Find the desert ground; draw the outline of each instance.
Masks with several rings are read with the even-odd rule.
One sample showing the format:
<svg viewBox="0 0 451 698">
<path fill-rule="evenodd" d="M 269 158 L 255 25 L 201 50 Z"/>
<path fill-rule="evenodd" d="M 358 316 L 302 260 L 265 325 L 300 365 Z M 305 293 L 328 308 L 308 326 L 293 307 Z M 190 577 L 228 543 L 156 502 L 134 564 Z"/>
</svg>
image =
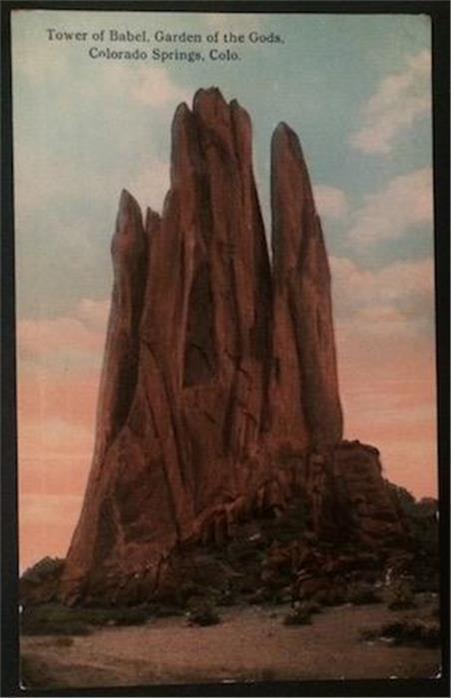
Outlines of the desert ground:
<svg viewBox="0 0 451 698">
<path fill-rule="evenodd" d="M 184 616 L 151 619 L 144 626 L 104 627 L 87 636 L 22 636 L 23 684 L 36 688 L 76 688 L 81 687 L 236 681 L 317 680 L 323 679 L 435 678 L 440 670 L 440 650 L 435 647 L 397 645 L 391 638 L 377 636 L 369 641 L 362 638 L 362 630 L 376 630 L 386 623 L 396 620 L 415 619 L 429 610 L 425 607 L 395 612 L 380 604 L 355 606 L 348 604 L 326 609 L 315 615 L 312 623 L 304 625 L 285 625 L 283 621 L 290 609 L 288 605 L 229 607 L 220 609 L 221 623 L 207 627 L 191 625 Z"/>
</svg>

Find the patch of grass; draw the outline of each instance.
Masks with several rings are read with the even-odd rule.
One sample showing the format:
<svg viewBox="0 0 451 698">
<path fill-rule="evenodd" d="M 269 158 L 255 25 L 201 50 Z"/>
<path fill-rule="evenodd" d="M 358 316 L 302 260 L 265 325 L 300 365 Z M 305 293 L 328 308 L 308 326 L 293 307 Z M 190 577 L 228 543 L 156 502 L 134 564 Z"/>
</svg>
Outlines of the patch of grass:
<svg viewBox="0 0 451 698">
<path fill-rule="evenodd" d="M 393 644 L 400 645 L 421 645 L 427 647 L 436 647 L 440 645 L 440 626 L 438 622 L 434 620 L 415 620 L 401 619 L 396 621 L 384 624 L 377 628 L 363 630 L 361 634 L 362 639 L 367 640 L 379 639 L 384 637 L 393 640 Z"/>
<path fill-rule="evenodd" d="M 393 582 L 389 589 L 388 598 L 388 608 L 391 610 L 402 610 L 416 607 L 415 596 L 411 585 L 407 580 L 399 579 Z"/>
<path fill-rule="evenodd" d="M 248 538 L 237 538 L 229 543 L 227 547 L 227 558 L 230 563 L 245 563 L 259 561 L 261 558 L 261 553 L 259 549 L 263 542 L 259 539 L 254 541 Z"/>
<path fill-rule="evenodd" d="M 383 600 L 371 584 L 359 583 L 353 585 L 348 589 L 347 600 L 354 605 L 361 605 L 379 603 Z"/>
<path fill-rule="evenodd" d="M 64 566 L 64 559 L 58 558 L 54 558 L 47 556 L 39 561 L 34 565 L 24 571 L 21 577 L 21 581 L 32 583 L 41 583 L 45 578 L 52 577 L 58 577 L 60 574 Z"/>
<path fill-rule="evenodd" d="M 206 606 L 200 608 L 194 609 L 188 612 L 188 621 L 190 625 L 210 626 L 220 623 L 220 617 L 216 610 L 212 607 L 206 605 Z"/>
<path fill-rule="evenodd" d="M 221 619 L 212 600 L 207 598 L 200 597 L 191 599 L 189 605 L 189 610 L 187 614 L 188 623 L 192 625 L 209 626 L 218 624 Z"/>
<path fill-rule="evenodd" d="M 55 639 L 54 644 L 55 644 L 59 647 L 69 647 L 73 645 L 74 641 L 73 637 L 67 636 L 57 636 Z"/>
<path fill-rule="evenodd" d="M 148 618 L 154 617 L 157 618 L 163 618 L 183 615 L 183 611 L 181 607 L 174 604 L 169 604 L 157 603 L 149 605 L 148 609 Z"/>
<path fill-rule="evenodd" d="M 284 589 L 278 590 L 267 590 L 262 597 L 263 601 L 273 606 L 277 606 L 286 604 L 292 602 L 292 595 Z"/>
<path fill-rule="evenodd" d="M 346 593 L 343 587 L 338 586 L 336 587 L 331 587 L 327 589 L 321 589 L 314 594 L 314 601 L 322 606 L 335 606 L 340 605 L 346 601 Z"/>
<path fill-rule="evenodd" d="M 304 601 L 302 605 L 308 613 L 313 614 L 317 614 L 322 612 L 322 606 L 318 603 L 314 601 Z"/>
<path fill-rule="evenodd" d="M 306 625 L 311 624 L 311 612 L 308 607 L 304 604 L 300 604 L 292 609 L 284 618 L 283 623 L 286 625 Z"/>
<path fill-rule="evenodd" d="M 88 635 L 92 632 L 93 628 L 83 622 L 77 621 L 72 619 L 68 619 L 62 622 L 44 618 L 37 619 L 33 617 L 21 622 L 21 633 L 24 635 L 54 635 L 79 636 Z"/>
<path fill-rule="evenodd" d="M 307 517 L 305 503 L 300 499 L 295 499 L 292 504 L 283 511 L 281 517 L 267 517 L 262 523 L 262 527 L 270 541 L 276 540 L 280 543 L 289 543 L 294 540 L 298 540 L 305 530 Z"/>
<path fill-rule="evenodd" d="M 220 597 L 219 595 L 218 601 L 219 605 L 227 606 L 231 606 L 235 605 L 238 601 L 237 596 L 233 589 L 227 587 L 222 593 Z"/>
<path fill-rule="evenodd" d="M 79 607 L 71 608 L 58 604 L 46 604 L 42 605 L 25 607 L 21 615 L 21 632 L 25 635 L 88 635 L 94 627 L 109 625 L 121 626 L 142 624 L 149 619 L 149 609 L 145 607 L 105 608 L 83 608 Z"/>
</svg>

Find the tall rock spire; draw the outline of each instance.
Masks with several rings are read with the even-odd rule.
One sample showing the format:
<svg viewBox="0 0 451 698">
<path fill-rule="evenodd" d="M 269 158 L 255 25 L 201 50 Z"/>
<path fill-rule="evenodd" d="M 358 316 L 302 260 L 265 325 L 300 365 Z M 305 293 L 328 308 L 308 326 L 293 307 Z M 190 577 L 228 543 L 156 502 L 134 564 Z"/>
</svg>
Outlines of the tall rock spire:
<svg viewBox="0 0 451 698">
<path fill-rule="evenodd" d="M 106 348 L 104 377 L 100 392 L 96 450 L 82 514 L 68 554 L 62 586 L 63 596 L 68 600 L 129 592 L 131 579 L 138 579 L 148 595 L 158 584 L 158 567 L 177 543 L 207 535 L 223 535 L 240 506 L 248 507 L 267 479 L 267 461 L 260 452 L 270 364 L 271 273 L 262 219 L 252 169 L 251 123 L 248 115 L 235 100 L 228 105 L 218 89 L 198 90 L 191 111 L 184 103 L 177 108 L 172 125 L 171 183 L 161 218 L 148 211 L 145 235 L 137 204 L 123 194 L 118 218 L 120 233 L 113 240 L 113 257 L 120 288 L 116 284 Z M 151 240 L 148 250 L 141 240 Z"/>
<path fill-rule="evenodd" d="M 275 433 L 286 440 L 288 446 L 308 445 L 319 448 L 336 444 L 342 437 L 342 413 L 339 395 L 332 310 L 330 272 L 319 218 L 316 211 L 310 182 L 304 158 L 297 135 L 284 123 L 278 126 L 273 135 L 271 151 L 271 168 L 272 240 L 274 275 L 274 342 L 273 347 L 274 361 L 271 388 L 272 420 Z"/>
<path fill-rule="evenodd" d="M 114 274 L 114 281 L 97 409 L 96 436 L 94 456 L 80 518 L 72 539 L 67 558 L 69 562 L 67 566 L 69 598 L 78 594 L 80 588 L 85 586 L 98 560 L 103 554 L 110 541 L 114 544 L 118 526 L 113 513 L 114 503 L 110 490 L 111 472 L 108 466 L 109 454 L 128 419 L 138 380 L 139 362 L 139 329 L 143 307 L 150 243 L 143 226 L 142 217 L 138 202 L 124 189 L 120 197 L 115 230 L 111 246 Z"/>
<path fill-rule="evenodd" d="M 112 250 L 115 278 L 99 399 L 95 453 L 80 518 L 69 549 L 60 586 L 60 597 L 67 602 L 140 602 L 159 592 L 176 553 L 187 541 L 224 540 L 238 520 L 273 506 L 279 507 L 301 490 L 312 511 L 313 526 L 319 533 L 327 517 L 327 503 L 334 500 L 327 526 L 335 528 L 335 511 L 348 512 L 350 500 L 346 489 L 336 484 L 344 478 L 360 503 L 369 499 L 364 513 L 367 536 L 382 529 L 372 524 L 371 498 L 377 490 L 381 520 L 388 521 L 390 510 L 376 455 L 353 445 L 337 453 L 342 433 L 342 416 L 338 390 L 328 262 L 306 168 L 297 137 L 285 124 L 277 127 L 272 144 L 273 275 L 270 266 L 264 229 L 253 173 L 251 123 L 248 114 L 234 99 L 229 105 L 216 88 L 196 92 L 191 110 L 184 103 L 177 108 L 172 125 L 171 182 L 161 217 L 148 208 L 144 226 L 138 203 L 126 192 L 122 192 Z M 364 477 L 357 481 L 346 467 L 350 453 Z M 364 486 L 371 476 L 373 484 L 369 495 Z"/>
<path fill-rule="evenodd" d="M 144 230 L 141 213 L 138 203 L 127 191 L 123 189 L 120 199 L 115 231 L 111 246 L 115 281 L 113 289 L 102 379 L 99 398 L 96 448 L 100 459 L 126 419 L 136 384 L 138 369 L 139 341 L 138 334 L 142 310 L 147 271 L 147 259 L 149 242 Z"/>
</svg>

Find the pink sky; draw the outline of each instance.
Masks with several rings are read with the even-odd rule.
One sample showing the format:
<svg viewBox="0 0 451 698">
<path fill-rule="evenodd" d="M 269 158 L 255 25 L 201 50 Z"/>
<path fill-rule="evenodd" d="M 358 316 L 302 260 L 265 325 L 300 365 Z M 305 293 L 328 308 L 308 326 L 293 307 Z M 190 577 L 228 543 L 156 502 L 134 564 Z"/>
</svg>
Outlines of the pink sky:
<svg viewBox="0 0 451 698">
<path fill-rule="evenodd" d="M 79 513 L 93 449 L 96 401 L 109 302 L 84 301 L 78 305 L 73 317 L 42 321 L 21 321 L 18 332 L 21 362 L 19 375 L 20 553 L 22 570 L 45 555 L 64 556 Z M 386 477 L 406 487 L 416 496 L 437 495 L 435 389 L 435 367 L 433 346 L 426 340 L 409 335 L 407 322 L 399 327 L 397 314 L 384 310 L 366 324 L 363 319 L 355 316 L 337 322 L 337 341 L 341 394 L 345 416 L 345 437 L 373 444 L 379 447 Z"/>
</svg>

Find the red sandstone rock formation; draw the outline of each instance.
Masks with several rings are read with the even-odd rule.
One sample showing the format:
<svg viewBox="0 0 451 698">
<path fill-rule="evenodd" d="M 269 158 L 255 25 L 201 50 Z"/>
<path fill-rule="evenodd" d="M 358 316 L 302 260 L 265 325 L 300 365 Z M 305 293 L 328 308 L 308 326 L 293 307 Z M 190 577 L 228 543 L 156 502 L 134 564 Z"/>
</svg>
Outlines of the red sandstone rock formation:
<svg viewBox="0 0 451 698">
<path fill-rule="evenodd" d="M 331 299 L 329 266 L 319 218 L 316 211 L 308 173 L 297 136 L 287 125 L 279 124 L 272 138 L 272 214 L 273 222 L 272 237 L 274 280 L 274 310 L 273 371 L 271 383 L 271 410 L 273 434 L 282 437 L 287 449 L 313 446 L 319 448 L 337 443 L 342 437 L 342 415 L 339 396 Z"/>
<path fill-rule="evenodd" d="M 303 491 L 312 520 L 312 529 L 320 536 L 339 543 L 346 539 L 357 540 L 371 547 L 376 547 L 390 539 L 397 539 L 404 533 L 404 528 L 392 496 L 382 477 L 382 468 L 379 457 L 379 451 L 374 447 L 356 442 L 342 441 L 330 451 L 323 453 L 313 452 L 306 457 L 303 469 Z"/>
<path fill-rule="evenodd" d="M 173 550 L 189 540 L 224 540 L 235 520 L 268 506 L 281 505 L 302 487 L 312 512 L 312 524 L 319 533 L 334 514 L 323 503 L 333 499 L 341 512 L 353 501 L 351 492 L 365 490 L 365 484 L 346 469 L 340 450 L 333 452 L 343 433 L 338 389 L 327 255 L 305 165 L 297 138 L 285 124 L 278 127 L 273 138 L 272 187 L 274 271 L 272 279 L 261 213 L 252 170 L 251 125 L 248 114 L 234 101 L 227 105 L 217 88 L 197 92 L 191 111 L 184 103 L 177 109 L 172 126 L 171 184 L 161 217 L 148 209 L 144 226 L 137 202 L 126 192 L 122 193 L 112 249 L 115 278 L 98 409 L 95 453 L 82 512 L 69 550 L 60 588 L 61 597 L 68 602 L 97 599 L 128 600 L 132 586 L 135 600 L 145 599 L 157 592 Z M 384 484 L 377 467 L 366 468 L 376 496 L 376 510 Z"/>
</svg>

